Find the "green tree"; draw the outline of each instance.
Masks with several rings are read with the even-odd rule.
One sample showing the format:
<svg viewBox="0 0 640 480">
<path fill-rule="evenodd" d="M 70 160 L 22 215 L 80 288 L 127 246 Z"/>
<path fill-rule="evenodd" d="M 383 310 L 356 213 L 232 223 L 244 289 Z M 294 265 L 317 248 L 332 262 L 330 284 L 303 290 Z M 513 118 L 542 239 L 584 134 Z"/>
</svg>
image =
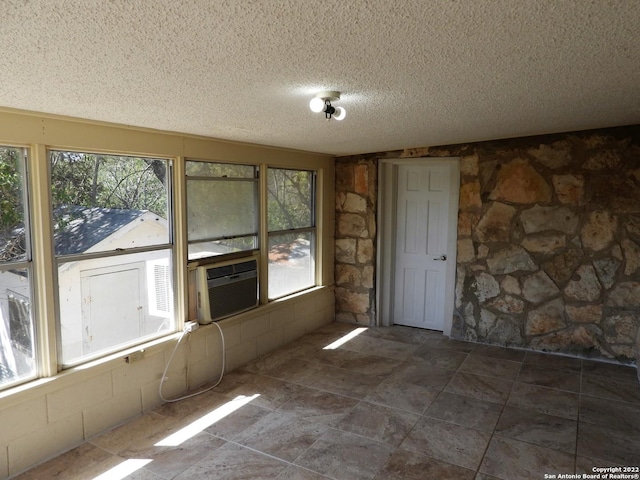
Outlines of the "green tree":
<svg viewBox="0 0 640 480">
<path fill-rule="evenodd" d="M 72 152 L 52 151 L 50 155 L 51 171 L 51 189 L 54 208 L 64 205 L 74 205 L 92 207 L 97 206 L 97 199 L 99 191 L 99 186 L 97 180 L 100 164 L 98 156 Z"/>
<path fill-rule="evenodd" d="M 5 148 L 0 148 L 0 226 L 2 234 L 12 230 L 23 223 L 23 214 L 21 181 L 20 154 L 17 149 Z"/>
<path fill-rule="evenodd" d="M 166 168 L 166 162 L 162 160 L 131 157 L 99 155 L 56 151 L 51 153 L 51 184 L 54 210 L 65 205 L 123 209 L 149 210 L 164 218 L 167 218 Z"/>
<path fill-rule="evenodd" d="M 269 169 L 268 180 L 268 223 L 270 231 L 287 230 L 312 226 L 313 220 L 313 176 L 312 172 L 301 170 Z"/>
<path fill-rule="evenodd" d="M 24 225 L 24 210 L 22 188 L 23 183 L 22 160 L 22 152 L 18 149 L 6 147 L 0 147 L 0 261 L 12 261 L 24 259 L 25 253 L 25 234 L 20 235 L 17 230 Z"/>
</svg>

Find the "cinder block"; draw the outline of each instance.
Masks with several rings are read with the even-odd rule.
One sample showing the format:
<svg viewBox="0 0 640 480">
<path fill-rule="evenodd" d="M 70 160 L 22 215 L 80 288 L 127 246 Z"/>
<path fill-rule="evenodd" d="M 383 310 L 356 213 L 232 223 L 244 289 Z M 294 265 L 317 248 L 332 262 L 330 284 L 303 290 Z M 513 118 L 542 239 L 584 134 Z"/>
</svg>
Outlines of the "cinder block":
<svg viewBox="0 0 640 480">
<path fill-rule="evenodd" d="M 34 398 L 9 407 L 0 411 L 0 445 L 7 445 L 13 440 L 35 431 L 45 428 L 47 424 L 47 409 L 46 398 L 43 396 L 38 396 Z"/>
<path fill-rule="evenodd" d="M 266 333 L 258 337 L 256 342 L 257 344 L 257 352 L 258 356 L 268 353 L 283 345 L 284 341 L 283 328 L 277 328 Z"/>
<path fill-rule="evenodd" d="M 212 334 L 206 336 L 206 356 L 205 360 L 209 361 L 213 358 L 214 359 L 220 359 L 222 354 L 222 342 L 218 329 Z M 226 336 L 225 338 L 225 348 L 227 347 Z"/>
<path fill-rule="evenodd" d="M 306 331 L 311 332 L 324 325 L 325 323 L 325 318 L 323 312 L 317 312 L 304 319 Z"/>
<path fill-rule="evenodd" d="M 305 334 L 306 332 L 306 326 L 304 320 L 297 320 L 288 324 L 283 330 L 283 340 L 284 344 L 289 343 Z"/>
<path fill-rule="evenodd" d="M 315 299 L 313 294 L 308 294 L 310 295 L 300 297 L 299 301 L 296 302 L 294 306 L 295 310 L 295 316 L 296 320 L 304 319 L 313 314 L 316 310 Z"/>
<path fill-rule="evenodd" d="M 241 342 L 243 343 L 231 348 L 227 348 L 226 353 L 226 372 L 231 371 L 243 365 L 256 358 L 257 358 L 257 349 L 255 340 Z"/>
<path fill-rule="evenodd" d="M 294 321 L 295 321 L 295 309 L 293 305 L 289 305 L 270 312 L 269 314 L 270 328 L 272 330 L 281 327 L 283 327 Z"/>
<path fill-rule="evenodd" d="M 5 444 L 0 447 L 0 478 L 7 478 L 9 474 L 8 459 L 8 448 Z"/>
<path fill-rule="evenodd" d="M 189 363 L 202 361 L 206 359 L 206 339 L 208 335 L 200 334 L 199 329 L 197 331 L 191 334 L 189 338 L 185 338 L 182 343 L 186 344 L 189 343 L 189 344 L 186 348 L 186 359 Z"/>
<path fill-rule="evenodd" d="M 317 310 L 323 310 L 329 308 L 334 308 L 335 302 L 335 295 L 333 289 L 327 289 L 320 292 L 316 295 L 315 302 Z"/>
<path fill-rule="evenodd" d="M 129 390 L 138 389 L 143 385 L 155 380 L 159 380 L 165 367 L 163 351 L 150 355 L 146 355 L 142 360 L 129 364 L 123 362 L 121 366 L 112 371 L 113 377 L 113 395 L 120 395 Z"/>
<path fill-rule="evenodd" d="M 326 309 L 323 311 L 324 319 L 325 324 L 329 324 L 335 321 L 335 309 L 332 304 L 331 308 Z"/>
<path fill-rule="evenodd" d="M 186 337 L 177 348 L 168 370 L 170 373 L 177 372 L 181 372 L 186 366 L 187 357 L 189 354 L 189 346 Z M 164 369 L 166 365 L 169 361 L 176 343 L 172 343 L 167 345 L 163 350 L 163 354 L 164 356 L 162 368 Z"/>
<path fill-rule="evenodd" d="M 67 416 L 76 414 L 81 412 L 87 407 L 101 403 L 112 397 L 113 393 L 111 372 L 109 371 L 91 378 L 86 378 L 75 384 L 47 395 L 47 401 L 48 421 L 53 422 L 57 421 Z"/>
<path fill-rule="evenodd" d="M 158 379 L 142 386 L 140 388 L 143 412 L 149 412 L 165 402 L 159 397 L 159 388 L 160 380 Z M 186 374 L 186 370 L 183 370 L 179 375 L 175 374 L 167 377 L 169 379 L 163 385 L 162 391 L 165 398 L 169 399 L 176 398 L 185 393 L 187 389 Z"/>
<path fill-rule="evenodd" d="M 142 413 L 142 406 L 141 391 L 131 390 L 99 404 L 88 407 L 83 411 L 84 437 L 89 438 Z"/>
<path fill-rule="evenodd" d="M 189 383 L 190 389 L 194 389 L 218 379 L 219 377 L 222 364 L 221 360 L 216 360 L 209 358 L 203 361 L 192 364 L 189 367 Z"/>
<path fill-rule="evenodd" d="M 84 441 L 83 430 L 82 414 L 78 412 L 50 424 L 46 427 L 30 433 L 10 443 L 8 449 L 9 475 L 13 475 L 23 471 L 34 465 L 77 446 Z"/>
<path fill-rule="evenodd" d="M 267 332 L 269 329 L 269 319 L 268 314 L 264 314 L 257 317 L 251 318 L 244 320 L 241 324 L 241 338 L 243 342 L 257 338 L 260 335 Z"/>
<path fill-rule="evenodd" d="M 223 332 L 225 340 L 225 344 L 227 348 L 236 346 L 240 344 L 242 340 L 241 337 L 241 329 L 239 323 L 228 325 L 223 323 L 219 325 L 221 326 Z M 220 333 L 214 325 L 210 330 Z"/>
</svg>

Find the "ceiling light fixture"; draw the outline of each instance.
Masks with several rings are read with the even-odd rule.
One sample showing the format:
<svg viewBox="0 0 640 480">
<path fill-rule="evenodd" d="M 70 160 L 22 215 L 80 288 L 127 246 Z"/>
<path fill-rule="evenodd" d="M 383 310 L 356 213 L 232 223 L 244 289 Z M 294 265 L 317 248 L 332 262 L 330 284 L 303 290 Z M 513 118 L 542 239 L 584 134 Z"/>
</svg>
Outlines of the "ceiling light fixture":
<svg viewBox="0 0 640 480">
<path fill-rule="evenodd" d="M 336 107 L 332 106 L 331 102 L 340 100 L 340 92 L 334 91 L 324 91 L 316 94 L 314 98 L 310 102 L 310 109 L 314 112 L 318 113 L 323 112 L 327 120 L 333 118 L 339 121 L 344 119 L 346 115 L 346 110 L 342 107 Z"/>
</svg>

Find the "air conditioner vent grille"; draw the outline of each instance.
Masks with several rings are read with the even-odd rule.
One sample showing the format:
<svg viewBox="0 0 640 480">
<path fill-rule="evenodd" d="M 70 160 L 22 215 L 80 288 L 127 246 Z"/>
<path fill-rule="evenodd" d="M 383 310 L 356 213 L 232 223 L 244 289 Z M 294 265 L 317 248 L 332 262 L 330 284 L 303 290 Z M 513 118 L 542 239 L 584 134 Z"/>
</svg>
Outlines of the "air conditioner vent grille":
<svg viewBox="0 0 640 480">
<path fill-rule="evenodd" d="M 205 294 L 206 300 L 201 307 L 199 318 L 201 323 L 206 323 L 219 320 L 228 316 L 256 307 L 258 303 L 258 273 L 256 260 L 250 260 L 226 265 L 203 267 L 202 279 L 207 287 L 199 290 Z"/>
</svg>

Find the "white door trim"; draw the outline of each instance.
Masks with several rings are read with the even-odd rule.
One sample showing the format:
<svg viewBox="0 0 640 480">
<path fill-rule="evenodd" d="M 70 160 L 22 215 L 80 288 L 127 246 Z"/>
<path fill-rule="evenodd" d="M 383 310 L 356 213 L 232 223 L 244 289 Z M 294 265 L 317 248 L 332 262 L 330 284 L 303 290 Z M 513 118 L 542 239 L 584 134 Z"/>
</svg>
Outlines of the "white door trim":
<svg viewBox="0 0 640 480">
<path fill-rule="evenodd" d="M 396 234 L 394 217 L 396 209 L 397 166 L 403 164 L 434 165 L 451 165 L 450 192 L 450 205 L 448 225 L 448 234 L 445 297 L 445 316 L 443 324 L 443 333 L 448 336 L 451 334 L 453 313 L 455 300 L 455 289 L 458 215 L 460 171 L 459 164 L 459 157 L 432 158 L 414 159 L 385 159 L 380 161 L 378 168 L 377 256 L 376 293 L 376 326 L 390 326 L 393 309 L 393 301 L 395 238 Z"/>
</svg>

